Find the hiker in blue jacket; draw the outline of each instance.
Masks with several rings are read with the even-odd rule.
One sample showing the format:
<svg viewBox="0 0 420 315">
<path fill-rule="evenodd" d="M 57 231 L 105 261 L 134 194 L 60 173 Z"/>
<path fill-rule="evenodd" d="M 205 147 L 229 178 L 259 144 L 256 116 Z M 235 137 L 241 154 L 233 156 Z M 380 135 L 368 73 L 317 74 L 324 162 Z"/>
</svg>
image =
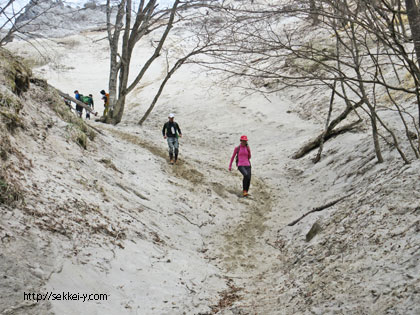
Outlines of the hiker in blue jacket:
<svg viewBox="0 0 420 315">
<path fill-rule="evenodd" d="M 77 114 L 81 119 L 83 111 L 83 107 L 79 105 L 76 102 L 76 112 Z M 79 93 L 78 90 L 76 90 L 74 91 L 75 97 L 75 99 L 79 101 L 83 101 L 81 99 L 81 97 Z"/>
</svg>

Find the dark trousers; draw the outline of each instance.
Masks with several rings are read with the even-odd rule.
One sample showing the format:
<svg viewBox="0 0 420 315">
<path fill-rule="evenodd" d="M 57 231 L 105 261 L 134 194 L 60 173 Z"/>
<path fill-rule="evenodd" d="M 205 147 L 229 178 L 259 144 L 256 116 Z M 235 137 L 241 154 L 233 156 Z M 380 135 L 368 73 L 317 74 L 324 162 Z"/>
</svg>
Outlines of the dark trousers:
<svg viewBox="0 0 420 315">
<path fill-rule="evenodd" d="M 241 173 L 243 176 L 243 189 L 244 191 L 248 191 L 250 186 L 251 178 L 251 166 L 239 166 L 238 169 Z"/>
<path fill-rule="evenodd" d="M 76 111 L 77 115 L 81 118 L 82 117 L 83 107 L 76 104 Z"/>
</svg>

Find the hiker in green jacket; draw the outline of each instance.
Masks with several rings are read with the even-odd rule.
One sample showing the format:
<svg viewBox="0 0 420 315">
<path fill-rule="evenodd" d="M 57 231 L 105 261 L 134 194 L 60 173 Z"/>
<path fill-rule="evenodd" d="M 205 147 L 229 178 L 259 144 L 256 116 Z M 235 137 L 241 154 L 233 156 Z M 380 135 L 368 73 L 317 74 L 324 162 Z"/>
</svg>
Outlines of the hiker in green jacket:
<svg viewBox="0 0 420 315">
<path fill-rule="evenodd" d="M 91 94 L 90 93 L 87 99 L 87 103 L 86 103 L 93 111 L 94 107 L 93 95 Z M 86 111 L 86 119 L 89 119 L 90 121 L 90 113 L 87 109 Z"/>
</svg>

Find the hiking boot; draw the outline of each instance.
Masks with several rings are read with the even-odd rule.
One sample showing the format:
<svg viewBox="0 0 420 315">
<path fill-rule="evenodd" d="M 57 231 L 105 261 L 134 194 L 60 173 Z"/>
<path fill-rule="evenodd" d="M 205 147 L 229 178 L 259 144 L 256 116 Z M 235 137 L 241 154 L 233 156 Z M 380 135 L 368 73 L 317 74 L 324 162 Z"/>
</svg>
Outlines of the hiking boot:
<svg viewBox="0 0 420 315">
<path fill-rule="evenodd" d="M 170 161 L 170 164 L 174 164 L 174 160 L 172 158 Z"/>
<path fill-rule="evenodd" d="M 245 189 L 243 192 L 243 196 L 246 197 L 248 196 L 248 193 Z"/>
</svg>

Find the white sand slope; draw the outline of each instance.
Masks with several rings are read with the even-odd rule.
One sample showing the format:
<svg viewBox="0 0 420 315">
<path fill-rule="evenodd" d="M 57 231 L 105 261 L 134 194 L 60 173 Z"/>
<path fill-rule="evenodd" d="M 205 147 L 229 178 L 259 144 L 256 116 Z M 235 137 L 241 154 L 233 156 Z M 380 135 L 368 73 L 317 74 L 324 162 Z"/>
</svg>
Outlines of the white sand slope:
<svg viewBox="0 0 420 315">
<path fill-rule="evenodd" d="M 46 140 L 24 150 L 28 156 L 35 155 L 37 162 L 30 180 L 41 186 L 39 198 L 27 201 L 35 208 L 41 199 L 47 204 L 67 204 L 75 217 L 63 211 L 56 213 L 66 223 L 80 216 L 92 225 L 88 230 L 68 223 L 75 237 L 57 239 L 48 234 L 41 236 L 56 245 L 56 254 L 48 259 L 54 267 L 43 289 L 54 292 L 106 293 L 109 300 L 97 302 L 51 301 L 51 312 L 59 314 L 205 314 L 216 312 L 235 314 L 372 313 L 382 313 L 387 309 L 415 314 L 419 309 L 418 264 L 410 267 L 419 238 L 413 235 L 408 248 L 403 240 L 398 250 L 378 253 L 373 244 L 365 240 L 372 238 L 391 243 L 385 235 L 395 228 L 389 215 L 390 201 L 414 212 L 401 220 L 401 229 L 408 228 L 416 215 L 414 204 L 418 193 L 411 182 L 401 189 L 404 180 L 396 175 L 403 171 L 414 176 L 420 167 L 417 162 L 401 170 L 401 162 L 379 166 L 373 161 L 369 135 L 364 133 L 348 134 L 325 144 L 326 158 L 314 166 L 308 157 L 297 161 L 289 157 L 307 140 L 320 132 L 323 126 L 300 119 L 295 112 L 298 94 L 300 104 L 321 99 L 310 91 L 289 90 L 267 97 L 257 94 L 248 95 L 245 91 L 227 83 L 212 86 L 213 78 L 194 65 L 186 65 L 172 78 L 151 116 L 141 128 L 136 123 L 150 104 L 163 73 L 162 63 L 157 62 L 137 89 L 128 97 L 125 117 L 117 127 L 92 121 L 88 123 L 104 132 L 85 151 L 76 146 L 60 144 L 66 128 L 52 116 L 57 126 Z M 53 62 L 35 69 L 36 74 L 47 79 L 49 83 L 70 94 L 77 88 L 83 94 L 93 93 L 97 111 L 102 111 L 99 90 L 106 89 L 108 76 L 107 45 L 103 33 L 87 33 L 68 37 L 48 46 Z M 229 159 L 242 134 L 248 135 L 252 156 L 251 199 L 240 199 L 241 178 L 236 170 L 228 172 Z M 174 112 L 184 135 L 180 142 L 180 163 L 174 167 L 167 164 L 167 147 L 160 130 L 169 112 Z M 310 216 L 294 227 L 285 226 L 306 211 L 353 192 L 352 197 L 322 212 Z M 315 221 L 321 222 L 323 232 L 311 242 L 305 242 L 305 236 Z M 143 46 L 136 51 L 132 75 L 151 49 Z M 404 270 L 408 270 L 413 288 L 404 296 Z M 24 55 L 30 48 L 22 44 L 14 44 L 13 49 Z M 371 211 L 376 211 L 371 226 L 363 226 Z M 405 265 L 395 266 L 397 256 L 404 257 Z M 386 191 L 389 199 L 379 205 Z M 386 156 L 391 160 L 396 157 L 392 151 Z M 411 194 L 396 193 L 409 188 Z M 42 115 L 48 115 L 48 109 L 40 109 Z"/>
</svg>

